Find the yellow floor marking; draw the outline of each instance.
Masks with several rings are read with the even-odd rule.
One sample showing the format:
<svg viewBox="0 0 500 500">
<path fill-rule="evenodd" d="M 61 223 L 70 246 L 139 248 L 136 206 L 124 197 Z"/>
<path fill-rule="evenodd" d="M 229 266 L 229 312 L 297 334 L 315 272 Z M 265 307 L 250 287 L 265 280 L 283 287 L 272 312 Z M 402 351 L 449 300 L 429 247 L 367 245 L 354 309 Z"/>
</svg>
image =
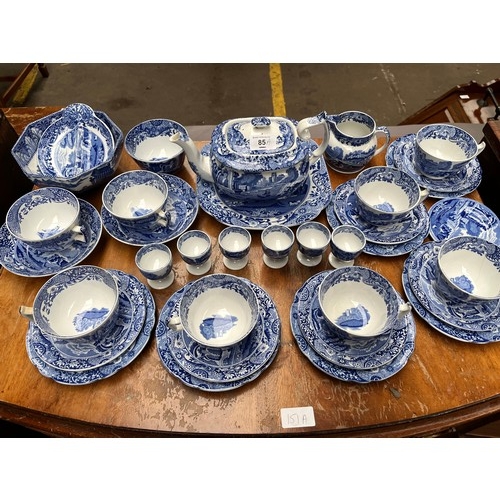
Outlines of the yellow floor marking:
<svg viewBox="0 0 500 500">
<path fill-rule="evenodd" d="M 285 101 L 282 82 L 281 68 L 279 63 L 270 63 L 269 67 L 269 71 L 271 87 L 273 107 L 273 112 L 274 116 L 286 116 L 286 112 Z"/>
</svg>

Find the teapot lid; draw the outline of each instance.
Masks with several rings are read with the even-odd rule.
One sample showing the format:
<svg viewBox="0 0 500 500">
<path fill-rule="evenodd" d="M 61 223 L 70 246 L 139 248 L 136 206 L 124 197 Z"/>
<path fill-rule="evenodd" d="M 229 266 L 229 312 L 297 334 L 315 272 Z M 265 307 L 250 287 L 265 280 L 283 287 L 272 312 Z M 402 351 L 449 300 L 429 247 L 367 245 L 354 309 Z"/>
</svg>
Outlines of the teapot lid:
<svg viewBox="0 0 500 500">
<path fill-rule="evenodd" d="M 229 120 L 217 126 L 212 135 L 212 151 L 220 162 L 238 169 L 250 171 L 273 170 L 280 168 L 286 168 L 289 164 L 301 161 L 308 152 L 309 147 L 299 147 L 304 141 L 298 136 L 295 124 L 292 120 L 282 117 L 251 117 Z"/>
</svg>

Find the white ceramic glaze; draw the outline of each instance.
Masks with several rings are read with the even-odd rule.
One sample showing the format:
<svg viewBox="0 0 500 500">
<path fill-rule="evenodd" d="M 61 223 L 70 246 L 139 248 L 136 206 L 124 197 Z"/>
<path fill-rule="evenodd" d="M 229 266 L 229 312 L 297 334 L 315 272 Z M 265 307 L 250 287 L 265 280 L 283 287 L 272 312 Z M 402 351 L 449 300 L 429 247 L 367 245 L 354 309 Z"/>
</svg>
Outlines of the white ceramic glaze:
<svg viewBox="0 0 500 500">
<path fill-rule="evenodd" d="M 138 268 L 147 280 L 149 286 L 155 289 L 162 289 L 166 288 L 172 284 L 174 279 L 172 253 L 167 245 L 160 243 L 153 243 L 141 247 L 136 254 L 135 261 Z"/>
<path fill-rule="evenodd" d="M 324 225 L 315 221 L 302 223 L 296 230 L 296 238 L 298 245 L 297 258 L 300 263 L 308 267 L 312 267 L 320 263 L 324 252 L 329 245 L 330 233 L 329 229 Z"/>
<path fill-rule="evenodd" d="M 285 266 L 288 262 L 290 252 L 295 240 L 294 232 L 289 227 L 278 224 L 267 226 L 261 233 L 261 241 L 263 252 L 263 259 L 265 264 L 269 267 L 277 269 Z"/>
<path fill-rule="evenodd" d="M 332 229 L 330 241 L 330 248 L 331 252 L 329 256 L 329 261 L 332 266 L 336 268 L 343 267 L 354 264 L 355 260 L 363 251 L 366 245 L 366 239 L 362 231 L 357 227 L 350 225 L 340 225 Z"/>
<path fill-rule="evenodd" d="M 250 233 L 247 229 L 235 226 L 231 226 L 223 229 L 220 233 L 218 239 L 219 247 L 223 256 L 224 265 L 229 269 L 234 270 L 238 270 L 244 268 L 248 262 L 248 259 L 252 238 Z"/>
<path fill-rule="evenodd" d="M 182 258 L 186 265 L 186 268 L 190 274 L 197 275 L 204 274 L 209 271 L 211 264 L 212 243 L 209 235 L 203 231 L 199 230 L 190 230 L 182 234 L 177 241 L 177 248 Z"/>
</svg>

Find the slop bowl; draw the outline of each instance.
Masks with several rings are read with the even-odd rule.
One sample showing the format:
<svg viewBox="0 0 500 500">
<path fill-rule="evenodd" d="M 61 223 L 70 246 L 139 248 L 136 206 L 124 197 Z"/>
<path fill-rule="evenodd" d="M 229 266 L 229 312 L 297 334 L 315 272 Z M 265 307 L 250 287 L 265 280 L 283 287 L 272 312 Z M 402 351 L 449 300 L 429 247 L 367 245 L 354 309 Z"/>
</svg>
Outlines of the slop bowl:
<svg viewBox="0 0 500 500">
<path fill-rule="evenodd" d="M 257 298 L 253 290 L 247 281 L 232 275 L 222 274 L 207 275 L 191 283 L 181 298 L 179 309 L 179 317 L 171 320 L 170 326 L 177 328 L 182 327 L 191 338 L 200 344 L 211 347 L 226 347 L 234 344 L 246 338 L 256 325 L 259 314 L 259 307 Z"/>
</svg>

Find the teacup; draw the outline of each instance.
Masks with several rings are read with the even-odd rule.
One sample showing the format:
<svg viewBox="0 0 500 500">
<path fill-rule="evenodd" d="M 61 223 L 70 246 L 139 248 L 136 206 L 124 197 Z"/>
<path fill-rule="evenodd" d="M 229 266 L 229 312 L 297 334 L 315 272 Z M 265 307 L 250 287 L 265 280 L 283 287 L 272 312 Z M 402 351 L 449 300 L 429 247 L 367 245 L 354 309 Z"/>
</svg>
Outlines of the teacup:
<svg viewBox="0 0 500 500">
<path fill-rule="evenodd" d="M 169 189 L 166 180 L 158 174 L 144 170 L 131 170 L 123 173 L 113 178 L 105 187 L 102 194 L 102 204 L 118 222 L 123 228 L 144 231 L 152 231 L 161 226 L 166 228 L 170 221 L 170 214 L 165 211 Z"/>
<path fill-rule="evenodd" d="M 388 128 L 384 126 L 377 126 L 375 120 L 369 115 L 360 111 L 346 111 L 336 115 L 327 115 L 327 121 L 331 133 L 325 153 L 325 159 L 331 168 L 342 173 L 355 173 L 362 169 L 376 155 L 385 150 L 390 141 L 390 133 Z M 377 148 L 379 135 L 385 140 L 381 146 Z"/>
<path fill-rule="evenodd" d="M 261 234 L 261 243 L 264 254 L 263 257 L 264 262 L 268 267 L 276 269 L 284 267 L 288 263 L 289 255 L 295 239 L 294 233 L 289 227 L 279 224 L 272 224 L 264 229 Z"/>
<path fill-rule="evenodd" d="M 33 307 L 21 306 L 20 312 L 35 323 L 45 335 L 57 341 L 69 340 L 73 341 L 94 342 L 103 338 L 113 328 L 118 311 L 119 295 L 118 285 L 111 273 L 97 266 L 81 265 L 60 272 L 52 277 L 43 285 L 35 296 Z"/>
<path fill-rule="evenodd" d="M 218 239 L 219 247 L 223 256 L 224 265 L 229 269 L 234 270 L 239 270 L 245 267 L 248 262 L 248 257 L 252 239 L 250 232 L 244 228 L 236 226 L 230 226 L 223 229 L 220 233 Z"/>
<path fill-rule="evenodd" d="M 331 252 L 329 256 L 329 261 L 333 268 L 339 268 L 349 266 L 354 264 L 355 260 L 363 251 L 366 245 L 366 239 L 364 234 L 358 227 L 346 224 L 338 226 L 332 229 L 331 237 L 329 242 Z"/>
<path fill-rule="evenodd" d="M 375 224 L 387 224 L 400 222 L 406 217 L 421 203 L 426 199 L 429 193 L 427 189 L 421 189 L 415 179 L 407 173 L 399 169 L 383 166 L 369 167 L 358 174 L 354 181 L 354 191 L 356 196 L 359 215 L 368 222 Z"/>
<path fill-rule="evenodd" d="M 300 263 L 306 266 L 310 267 L 318 265 L 321 262 L 323 254 L 329 244 L 330 236 L 330 230 L 324 225 L 315 221 L 309 221 L 301 224 L 296 231 L 296 238 L 298 245 L 297 258 Z"/>
<path fill-rule="evenodd" d="M 206 273 L 210 270 L 212 262 L 211 261 L 212 245 L 211 240 L 209 235 L 203 231 L 199 230 L 189 230 L 182 234 L 177 241 L 177 249 L 186 265 L 186 268 L 190 274 L 197 275 L 201 275 Z"/>
<path fill-rule="evenodd" d="M 85 243 L 86 239 L 79 224 L 80 216 L 80 204 L 78 198 L 72 193 L 64 188 L 52 187 L 47 187 L 34 190 L 22 196 L 11 205 L 6 216 L 6 227 L 13 237 L 35 248 L 46 251 L 55 251 L 68 247 L 76 241 Z"/>
<path fill-rule="evenodd" d="M 436 270 L 436 281 L 437 291 L 452 303 L 468 302 L 472 304 L 487 301 L 494 301 L 500 299 L 500 246 L 478 237 L 470 236 L 458 236 L 446 240 L 442 243 L 438 254 Z"/>
<path fill-rule="evenodd" d="M 414 155 L 415 167 L 424 175 L 431 178 L 443 178 L 452 174 L 460 175 L 461 171 L 465 175 L 467 164 L 484 150 L 485 142 L 478 144 L 472 135 L 457 126 L 450 124 L 429 124 L 419 129 L 416 134 Z"/>
<path fill-rule="evenodd" d="M 234 344 L 244 339 L 255 328 L 259 315 L 259 307 L 256 295 L 248 281 L 228 274 L 213 274 L 201 278 L 189 284 L 188 288 L 183 293 L 179 306 L 179 316 L 172 318 L 169 322 L 169 327 L 173 329 L 183 328 L 186 333 L 196 342 L 203 345 L 213 347 L 226 347 Z"/>
<path fill-rule="evenodd" d="M 152 288 L 157 289 L 163 289 L 169 287 L 173 282 L 174 278 L 172 253 L 168 246 L 162 243 L 151 243 L 140 248 L 137 252 L 135 258 L 135 262 L 139 270 L 147 280 L 148 285 Z"/>
<path fill-rule="evenodd" d="M 397 294 L 391 283 L 385 277 L 370 269 L 358 266 L 352 266 L 331 271 L 321 283 L 318 291 L 319 305 L 327 325 L 333 333 L 345 338 L 366 339 L 389 333 L 405 315 L 412 311 L 409 304 L 400 305 Z"/>
<path fill-rule="evenodd" d="M 167 119 L 152 119 L 140 123 L 134 126 L 126 135 L 124 144 L 127 152 L 136 162 L 143 169 L 155 172 L 173 173 L 181 168 L 185 159 L 185 155 L 184 151 L 181 147 L 170 140 L 170 136 L 179 133 L 182 140 L 187 140 L 188 134 L 185 128 L 177 122 Z"/>
</svg>

